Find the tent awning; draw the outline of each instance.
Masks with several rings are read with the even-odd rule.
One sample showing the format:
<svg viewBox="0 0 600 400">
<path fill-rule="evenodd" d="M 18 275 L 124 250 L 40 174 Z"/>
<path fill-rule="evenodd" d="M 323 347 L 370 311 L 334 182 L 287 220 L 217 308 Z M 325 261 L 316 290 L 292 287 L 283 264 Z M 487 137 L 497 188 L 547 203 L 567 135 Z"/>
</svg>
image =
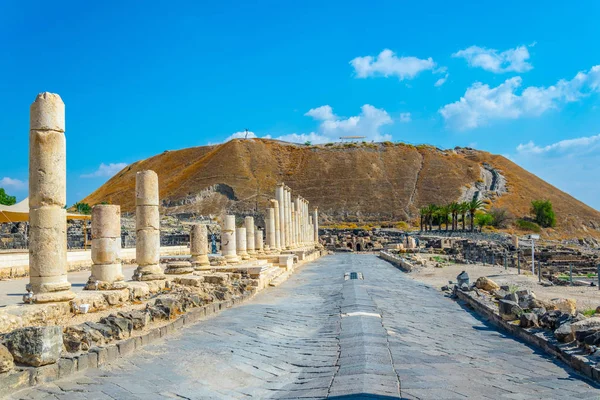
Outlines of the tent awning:
<svg viewBox="0 0 600 400">
<path fill-rule="evenodd" d="M 25 199 L 18 203 L 10 206 L 4 205 L 0 205 L 0 223 L 21 222 L 25 222 L 29 220 L 29 201 L 26 197 Z M 84 220 L 91 219 L 90 215 L 79 214 L 75 213 L 67 213 L 66 217 L 68 221 L 70 219 Z"/>
</svg>

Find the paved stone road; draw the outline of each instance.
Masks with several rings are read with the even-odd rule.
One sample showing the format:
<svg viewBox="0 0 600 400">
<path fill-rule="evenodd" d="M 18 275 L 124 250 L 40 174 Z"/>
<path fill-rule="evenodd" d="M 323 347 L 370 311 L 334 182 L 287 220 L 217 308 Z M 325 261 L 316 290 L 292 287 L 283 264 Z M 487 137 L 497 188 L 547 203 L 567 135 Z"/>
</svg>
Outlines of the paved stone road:
<svg viewBox="0 0 600 400">
<path fill-rule="evenodd" d="M 437 399 L 599 399 L 600 390 L 587 384 L 565 366 L 485 325 L 458 305 L 431 288 L 413 281 L 387 263 L 371 255 L 340 254 L 326 257 L 305 267 L 280 286 L 266 290 L 246 304 L 225 311 L 218 316 L 184 329 L 177 334 L 107 368 L 87 371 L 82 375 L 19 393 L 11 398 L 106 399 L 149 399 L 182 398 L 196 399 L 291 398 L 380 398 Z M 365 280 L 344 280 L 344 272 L 362 271 Z"/>
</svg>

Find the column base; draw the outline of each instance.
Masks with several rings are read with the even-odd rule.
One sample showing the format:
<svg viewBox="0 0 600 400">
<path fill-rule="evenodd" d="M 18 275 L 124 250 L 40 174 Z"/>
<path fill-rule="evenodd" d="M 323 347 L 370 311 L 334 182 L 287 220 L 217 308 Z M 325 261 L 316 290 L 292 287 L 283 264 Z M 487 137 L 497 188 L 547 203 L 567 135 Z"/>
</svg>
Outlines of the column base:
<svg viewBox="0 0 600 400">
<path fill-rule="evenodd" d="M 132 279 L 136 281 L 163 280 L 166 278 L 162 269 L 158 264 L 151 265 L 139 266 L 135 271 Z"/>
<path fill-rule="evenodd" d="M 72 300 L 76 297 L 75 293 L 69 290 L 63 291 L 40 293 L 34 294 L 31 299 L 31 303 L 39 304 L 41 303 L 60 302 L 64 302 Z"/>
<path fill-rule="evenodd" d="M 90 278 L 83 290 L 120 290 L 124 289 L 128 287 L 126 283 L 122 280 L 113 282 L 103 281 L 98 280 Z"/>
<path fill-rule="evenodd" d="M 167 267 L 164 273 L 166 274 L 175 275 L 185 274 L 192 273 L 194 270 L 191 263 L 186 261 L 179 261 L 175 262 L 171 262 L 167 264 Z"/>
</svg>

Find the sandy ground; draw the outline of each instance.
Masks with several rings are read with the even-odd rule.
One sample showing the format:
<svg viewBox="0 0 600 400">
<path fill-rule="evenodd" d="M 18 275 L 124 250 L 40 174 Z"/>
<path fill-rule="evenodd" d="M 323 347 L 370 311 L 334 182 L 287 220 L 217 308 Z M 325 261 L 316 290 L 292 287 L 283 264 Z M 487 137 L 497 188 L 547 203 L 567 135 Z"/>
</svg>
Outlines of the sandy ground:
<svg viewBox="0 0 600 400">
<path fill-rule="evenodd" d="M 577 300 L 577 306 L 580 311 L 600 306 L 600 291 L 597 287 L 567 286 L 559 286 L 545 287 L 538 283 L 538 278 L 530 275 L 524 275 L 521 269 L 522 275 L 517 275 L 517 270 L 510 268 L 505 271 L 504 267 L 478 264 L 462 264 L 444 263 L 443 269 L 430 266 L 426 267 L 419 266 L 412 272 L 408 276 L 415 280 L 423 282 L 439 288 L 447 284 L 451 281 L 456 282 L 456 278 L 464 269 L 469 275 L 471 282 L 475 282 L 478 277 L 485 276 L 491 279 L 500 285 L 515 285 L 523 289 L 529 289 L 533 291 L 537 297 L 543 300 L 550 300 L 556 298 L 571 298 Z M 421 254 L 425 259 L 428 255 Z"/>
</svg>

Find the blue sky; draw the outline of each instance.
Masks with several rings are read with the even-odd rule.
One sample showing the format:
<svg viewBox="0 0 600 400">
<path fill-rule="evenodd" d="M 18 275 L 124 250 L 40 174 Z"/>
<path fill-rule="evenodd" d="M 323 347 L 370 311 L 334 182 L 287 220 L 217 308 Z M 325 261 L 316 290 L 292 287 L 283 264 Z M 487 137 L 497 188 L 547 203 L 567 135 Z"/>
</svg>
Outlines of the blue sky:
<svg viewBox="0 0 600 400">
<path fill-rule="evenodd" d="M 488 2 L 443 2 L 359 1 L 152 2 L 6 1 L 0 2 L 0 110 L 0 127 L 4 148 L 0 184 L 20 199 L 27 195 L 28 110 L 38 91 L 58 92 L 66 104 L 68 164 L 68 200 L 70 205 L 101 185 L 122 166 L 164 151 L 221 142 L 247 128 L 256 136 L 293 140 L 332 141 L 341 135 L 363 135 L 371 139 L 426 143 L 442 147 L 469 146 L 503 155 L 592 206 L 600 210 L 600 71 L 599 10 L 599 2 L 506 1 L 493 5 Z"/>
</svg>

